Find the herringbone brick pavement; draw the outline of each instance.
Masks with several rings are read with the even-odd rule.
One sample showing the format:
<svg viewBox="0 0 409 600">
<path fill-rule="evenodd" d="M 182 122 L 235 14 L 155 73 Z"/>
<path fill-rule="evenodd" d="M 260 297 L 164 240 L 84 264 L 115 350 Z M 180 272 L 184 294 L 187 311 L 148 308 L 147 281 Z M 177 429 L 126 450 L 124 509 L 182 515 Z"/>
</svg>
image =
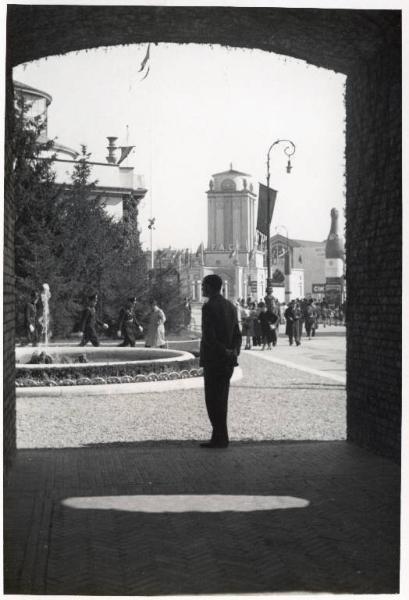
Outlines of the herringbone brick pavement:
<svg viewBox="0 0 409 600">
<path fill-rule="evenodd" d="M 5 592 L 14 594 L 145 595 L 283 592 L 394 593 L 399 585 L 399 466 L 343 442 L 265 442 L 233 443 L 226 451 L 202 450 L 193 441 L 113 444 L 73 449 L 20 450 L 5 490 Z M 216 512 L 206 511 L 206 499 L 210 494 L 237 496 L 291 496 L 309 501 L 304 508 L 240 511 L 231 506 Z M 180 512 L 149 512 L 149 496 L 179 495 L 173 501 Z M 199 510 L 183 512 L 183 495 L 200 496 Z M 146 512 L 131 508 L 134 495 L 146 495 Z M 111 510 L 102 508 L 101 496 L 113 497 Z M 117 496 L 129 497 L 129 508 L 114 504 Z M 87 509 L 77 500 L 86 497 L 93 499 Z"/>
</svg>

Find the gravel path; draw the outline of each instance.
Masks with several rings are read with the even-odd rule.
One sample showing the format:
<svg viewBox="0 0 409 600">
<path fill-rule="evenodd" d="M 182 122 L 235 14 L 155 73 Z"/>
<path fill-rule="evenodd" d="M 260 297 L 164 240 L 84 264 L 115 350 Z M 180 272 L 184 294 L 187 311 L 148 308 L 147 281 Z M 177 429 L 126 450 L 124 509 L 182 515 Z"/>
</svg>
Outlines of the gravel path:
<svg viewBox="0 0 409 600">
<path fill-rule="evenodd" d="M 68 395 L 61 398 L 17 398 L 17 443 L 19 448 L 71 447 L 118 442 L 127 442 L 151 440 L 200 440 L 209 438 L 210 431 L 204 401 L 203 389 L 146 394 L 81 397 Z M 231 440 L 345 440 L 346 423 L 345 390 L 343 385 L 317 376 L 262 360 L 253 355 L 243 354 L 240 361 L 244 377 L 232 386 L 229 403 L 229 431 Z"/>
</svg>

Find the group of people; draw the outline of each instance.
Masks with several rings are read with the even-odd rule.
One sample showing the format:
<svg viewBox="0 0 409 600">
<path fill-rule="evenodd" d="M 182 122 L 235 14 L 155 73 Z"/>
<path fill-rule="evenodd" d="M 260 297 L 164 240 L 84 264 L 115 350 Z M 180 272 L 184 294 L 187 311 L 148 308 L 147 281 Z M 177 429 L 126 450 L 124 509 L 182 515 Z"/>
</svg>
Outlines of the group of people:
<svg viewBox="0 0 409 600">
<path fill-rule="evenodd" d="M 119 345 L 121 347 L 134 347 L 138 338 L 144 333 L 144 329 L 136 314 L 137 297 L 130 297 L 120 311 L 117 326 L 117 336 L 124 339 Z M 82 334 L 80 345 L 85 346 L 89 341 L 94 346 L 99 346 L 99 341 L 97 333 L 97 325 L 106 330 L 109 328 L 108 324 L 98 319 L 96 312 L 96 306 L 98 299 L 98 294 L 93 294 L 88 297 L 88 304 L 83 312 L 80 327 Z M 155 299 L 151 299 L 149 316 L 147 329 L 145 333 L 145 347 L 158 347 L 162 348 L 166 347 L 165 328 L 166 317 L 162 309 L 158 305 Z"/>
<path fill-rule="evenodd" d="M 262 351 L 267 347 L 270 349 L 277 344 L 278 333 L 281 317 L 281 310 L 279 302 L 269 292 L 264 299 L 257 303 L 250 298 L 247 299 L 247 303 L 244 299 L 237 301 L 238 322 L 241 326 L 242 335 L 245 339 L 245 349 L 249 350 L 255 346 L 262 346 Z"/>
<path fill-rule="evenodd" d="M 277 342 L 280 324 L 285 323 L 285 333 L 288 337 L 290 345 L 300 346 L 304 328 L 308 339 L 314 337 L 320 321 L 325 328 L 327 324 L 331 325 L 335 323 L 344 324 L 345 320 L 345 307 L 341 306 L 334 309 L 329 307 L 325 300 L 317 302 L 312 298 L 307 298 L 291 300 L 284 309 L 273 295 L 272 292 L 269 288 L 265 297 L 257 303 L 250 296 L 247 300 L 239 299 L 235 302 L 238 317 L 238 321 L 245 343 L 245 349 L 249 350 L 260 345 L 262 350 L 276 346 Z"/>
<path fill-rule="evenodd" d="M 117 336 L 123 339 L 119 346 L 124 347 L 128 346 L 134 347 L 138 338 L 145 337 L 145 347 L 166 347 L 165 330 L 166 315 L 158 305 L 155 299 L 150 300 L 150 308 L 147 320 L 146 332 L 136 313 L 137 297 L 129 297 L 121 309 L 116 326 Z M 96 307 L 98 302 L 98 293 L 93 293 L 87 297 L 87 304 L 81 315 L 79 326 L 81 334 L 80 346 L 84 346 L 90 343 L 96 347 L 100 345 L 98 327 L 106 331 L 111 327 L 107 323 L 98 318 Z M 41 295 L 36 291 L 32 291 L 30 298 L 24 308 L 24 324 L 26 343 L 36 347 L 40 340 L 42 328 L 39 316 L 38 303 Z"/>
</svg>

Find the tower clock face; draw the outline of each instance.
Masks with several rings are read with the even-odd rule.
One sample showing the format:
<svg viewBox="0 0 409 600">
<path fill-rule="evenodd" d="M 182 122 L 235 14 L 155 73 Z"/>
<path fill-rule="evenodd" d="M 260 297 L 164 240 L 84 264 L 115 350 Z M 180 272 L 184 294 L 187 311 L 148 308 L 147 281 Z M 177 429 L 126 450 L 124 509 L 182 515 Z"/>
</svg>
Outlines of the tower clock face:
<svg viewBox="0 0 409 600">
<path fill-rule="evenodd" d="M 236 188 L 235 183 L 232 179 L 227 178 L 222 181 L 221 186 L 222 191 L 235 191 Z"/>
</svg>

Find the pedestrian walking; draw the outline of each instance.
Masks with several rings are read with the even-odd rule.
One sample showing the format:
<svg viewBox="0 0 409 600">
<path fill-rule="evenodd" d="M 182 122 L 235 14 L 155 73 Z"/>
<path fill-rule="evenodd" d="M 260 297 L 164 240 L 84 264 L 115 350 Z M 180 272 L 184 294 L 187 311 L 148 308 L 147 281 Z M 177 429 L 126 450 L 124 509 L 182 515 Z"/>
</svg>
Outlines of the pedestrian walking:
<svg viewBox="0 0 409 600">
<path fill-rule="evenodd" d="M 295 341 L 298 347 L 301 343 L 301 311 L 299 305 L 293 300 L 289 303 L 284 315 L 286 322 L 286 335 L 288 335 L 290 345 L 293 345 L 293 341 Z"/>
<path fill-rule="evenodd" d="M 323 301 L 321 304 L 321 314 L 323 327 L 326 328 L 329 316 L 329 309 L 327 304 Z"/>
<path fill-rule="evenodd" d="M 248 324 L 246 332 L 246 344 L 245 349 L 250 350 L 254 343 L 256 327 L 256 322 L 258 325 L 258 314 L 255 302 L 250 302 L 249 307 Z"/>
<path fill-rule="evenodd" d="M 165 329 L 164 325 L 166 321 L 166 317 L 164 312 L 158 305 L 156 300 L 152 299 L 150 302 L 150 307 L 149 322 L 145 342 L 145 347 L 157 347 L 166 348 Z"/>
<path fill-rule="evenodd" d="M 242 337 L 245 337 L 246 339 L 245 349 L 250 349 L 251 345 L 250 341 L 251 339 L 249 331 L 250 329 L 250 311 L 247 307 L 245 303 L 244 298 L 241 302 L 240 315 L 241 327 Z"/>
<path fill-rule="evenodd" d="M 37 347 L 38 343 L 38 326 L 37 305 L 40 297 L 38 292 L 33 290 L 30 297 L 30 301 L 26 303 L 24 310 L 24 326 L 26 335 L 27 343 Z"/>
<path fill-rule="evenodd" d="M 82 339 L 79 345 L 84 346 L 90 341 L 93 346 L 97 347 L 100 345 L 97 333 L 96 326 L 98 325 L 107 331 L 108 325 L 97 318 L 96 313 L 96 306 L 98 299 L 98 294 L 93 294 L 88 297 L 88 306 L 84 310 L 82 316 L 81 323 Z"/>
<path fill-rule="evenodd" d="M 312 299 L 309 299 L 306 304 L 304 304 L 303 310 L 303 314 L 305 326 L 306 334 L 309 340 L 311 340 L 311 335 L 314 335 L 314 329 L 315 331 L 314 325 L 316 317 L 316 314 Z"/>
<path fill-rule="evenodd" d="M 135 347 L 137 336 L 143 332 L 143 328 L 137 320 L 135 315 L 136 297 L 132 297 L 128 299 L 125 307 L 121 309 L 118 321 L 118 337 L 123 336 L 123 342 L 118 347 L 124 347 L 128 346 Z"/>
<path fill-rule="evenodd" d="M 227 448 L 229 441 L 227 422 L 228 398 L 231 377 L 235 366 L 237 366 L 237 358 L 240 353 L 242 337 L 238 323 L 236 307 L 221 295 L 222 279 L 216 274 L 206 275 L 202 282 L 202 294 L 209 299 L 202 307 L 202 337 L 200 347 L 200 364 L 204 371 L 204 387 L 206 407 L 212 428 L 211 440 L 200 445 L 205 448 Z"/>
<path fill-rule="evenodd" d="M 183 320 L 184 328 L 187 329 L 189 328 L 191 321 L 191 317 L 192 311 L 191 304 L 189 298 L 185 297 L 184 299 L 183 310 Z"/>
<path fill-rule="evenodd" d="M 259 318 L 261 311 L 262 307 L 264 303 L 263 301 L 259 301 L 257 305 L 256 314 L 254 320 L 254 325 L 253 323 L 254 328 L 253 345 L 255 347 L 260 346 L 262 342 L 262 335 L 261 324 Z"/>
<path fill-rule="evenodd" d="M 277 335 L 276 328 L 278 319 L 277 315 L 267 308 L 266 304 L 264 303 L 260 308 L 259 321 L 260 321 L 262 336 L 262 350 L 265 350 L 266 344 L 269 350 L 270 349 L 277 344 Z"/>
</svg>

